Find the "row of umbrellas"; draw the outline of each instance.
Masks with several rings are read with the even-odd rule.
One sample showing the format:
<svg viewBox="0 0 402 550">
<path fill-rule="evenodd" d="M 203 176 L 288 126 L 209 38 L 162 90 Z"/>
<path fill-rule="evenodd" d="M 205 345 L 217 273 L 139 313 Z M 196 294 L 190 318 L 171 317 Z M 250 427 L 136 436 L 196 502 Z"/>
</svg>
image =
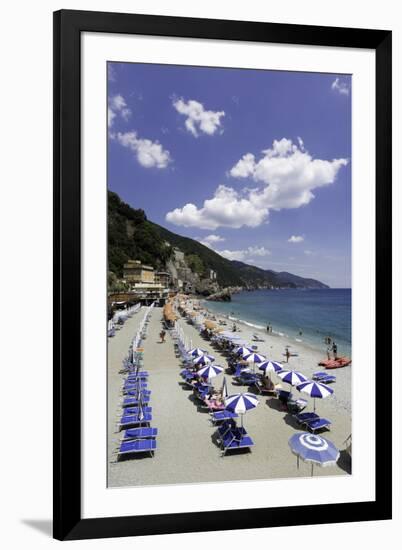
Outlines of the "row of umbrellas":
<svg viewBox="0 0 402 550">
<path fill-rule="evenodd" d="M 264 375 L 270 377 L 271 372 L 276 373 L 281 380 L 291 386 L 295 386 L 300 391 L 305 393 L 314 399 L 314 412 L 316 409 L 316 398 L 325 398 L 333 394 L 333 389 L 329 386 L 319 382 L 308 380 L 306 376 L 299 371 L 283 369 L 282 365 L 278 362 L 270 360 L 247 346 L 239 346 L 235 353 L 248 363 L 257 364 Z M 292 452 L 297 455 L 299 466 L 299 458 L 311 464 L 311 476 L 314 472 L 314 464 L 325 466 L 336 464 L 339 457 L 339 451 L 332 442 L 316 434 L 305 432 L 295 434 L 290 438 L 289 443 Z M 254 394 L 246 392 L 228 396 L 226 384 L 226 379 L 224 379 L 222 391 L 226 409 L 241 415 L 241 423 L 243 427 L 243 415 L 248 411 L 258 406 L 259 400 Z M 193 348 L 188 352 L 193 358 L 194 365 L 201 367 L 197 374 L 209 380 L 222 373 L 224 368 L 212 364 L 216 358 L 200 348 Z"/>
</svg>

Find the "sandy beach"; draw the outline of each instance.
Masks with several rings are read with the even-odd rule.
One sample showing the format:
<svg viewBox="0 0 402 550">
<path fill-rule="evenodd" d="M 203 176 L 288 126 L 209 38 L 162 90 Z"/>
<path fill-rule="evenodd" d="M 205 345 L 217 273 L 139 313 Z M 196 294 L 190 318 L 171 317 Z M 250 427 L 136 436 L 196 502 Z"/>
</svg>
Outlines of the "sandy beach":
<svg viewBox="0 0 402 550">
<path fill-rule="evenodd" d="M 200 402 L 194 399 L 192 391 L 184 385 L 180 376 L 181 367 L 180 360 L 175 353 L 173 340 L 168 332 L 165 343 L 159 343 L 159 334 L 162 324 L 162 308 L 154 308 L 150 320 L 147 337 L 144 343 L 144 369 L 150 372 L 148 387 L 152 391 L 150 403 L 153 415 L 152 426 L 158 428 L 157 447 L 154 458 L 144 455 L 118 462 L 115 455 L 122 432 L 116 432 L 116 425 L 121 411 L 123 375 L 119 373 L 121 362 L 126 355 L 131 340 L 145 312 L 143 307 L 108 342 L 108 486 L 113 487 L 212 482 L 239 480 L 305 477 L 311 475 L 311 465 L 301 462 L 298 470 L 296 457 L 291 453 L 288 443 L 289 438 L 298 431 L 303 431 L 289 414 L 281 410 L 277 399 L 259 395 L 259 406 L 245 415 L 244 424 L 255 445 L 250 452 L 240 452 L 222 456 L 216 441 L 216 428 L 212 425 L 208 411 L 200 407 Z M 331 430 L 322 433 L 341 450 L 341 456 L 336 467 L 314 468 L 314 476 L 345 475 L 351 473 L 350 459 L 344 451 L 344 442 L 351 432 L 350 394 L 351 367 L 334 370 L 337 378 L 334 388 L 336 394 L 324 400 L 317 400 L 317 412 L 332 421 Z M 264 342 L 251 342 L 252 336 L 257 331 L 237 322 L 241 338 L 257 346 L 259 351 L 270 359 L 283 362 L 284 345 L 290 344 L 285 338 L 260 332 Z M 309 377 L 319 368 L 318 361 L 323 358 L 323 353 L 304 344 L 292 342 L 292 350 L 297 350 L 298 356 L 290 358 L 288 367 L 299 370 Z M 226 358 L 218 352 L 201 336 L 196 328 L 181 318 L 178 322 L 193 345 L 207 350 L 215 356 L 216 364 L 226 367 Z M 229 394 L 248 390 L 247 386 L 238 386 L 230 375 L 226 375 Z M 214 385 L 220 388 L 223 379 L 222 374 L 214 379 Z M 310 401 L 306 410 L 313 410 L 313 400 L 301 394 Z M 274 382 L 281 382 L 274 374 Z M 294 394 L 298 397 L 300 393 L 294 390 Z"/>
</svg>

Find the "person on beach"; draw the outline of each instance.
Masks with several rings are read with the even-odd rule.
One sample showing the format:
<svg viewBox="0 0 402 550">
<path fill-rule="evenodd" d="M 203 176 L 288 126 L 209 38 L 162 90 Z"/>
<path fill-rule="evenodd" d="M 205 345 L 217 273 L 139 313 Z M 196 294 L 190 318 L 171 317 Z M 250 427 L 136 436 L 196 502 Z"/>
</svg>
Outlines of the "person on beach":
<svg viewBox="0 0 402 550">
<path fill-rule="evenodd" d="M 162 329 L 160 333 L 160 337 L 161 343 L 165 343 L 165 337 L 166 333 L 164 329 Z"/>
<path fill-rule="evenodd" d="M 327 357 L 329 361 L 330 359 L 330 347 L 328 344 L 327 349 Z"/>
<path fill-rule="evenodd" d="M 337 354 L 337 344 L 334 342 L 333 341 L 332 349 L 335 361 L 336 360 L 338 359 Z"/>
<path fill-rule="evenodd" d="M 286 363 L 289 363 L 290 353 L 289 349 L 287 346 L 285 349 Z"/>
</svg>

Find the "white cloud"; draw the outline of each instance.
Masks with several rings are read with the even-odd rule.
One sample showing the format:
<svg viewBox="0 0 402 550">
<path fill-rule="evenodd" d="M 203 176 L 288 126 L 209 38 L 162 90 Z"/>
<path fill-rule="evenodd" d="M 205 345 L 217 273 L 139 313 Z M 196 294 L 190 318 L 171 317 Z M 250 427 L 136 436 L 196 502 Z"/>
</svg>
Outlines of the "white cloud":
<svg viewBox="0 0 402 550">
<path fill-rule="evenodd" d="M 292 235 L 288 240 L 288 242 L 293 243 L 299 243 L 304 241 L 304 237 L 299 235 Z"/>
<path fill-rule="evenodd" d="M 204 245 L 209 247 L 212 248 L 212 245 L 216 243 L 225 241 L 225 238 L 222 237 L 217 235 L 211 234 L 207 236 L 199 239 L 199 242 Z"/>
<path fill-rule="evenodd" d="M 194 100 L 190 100 L 186 103 L 182 98 L 177 100 L 173 101 L 174 108 L 181 114 L 187 117 L 185 121 L 185 128 L 195 137 L 199 136 L 199 132 L 201 132 L 212 136 L 221 126 L 221 118 L 225 115 L 225 111 L 215 111 L 205 110 L 203 104 Z"/>
<path fill-rule="evenodd" d="M 213 230 L 220 226 L 225 227 L 239 228 L 245 225 L 251 227 L 255 227 L 261 224 L 263 220 L 267 217 L 268 211 L 262 208 L 255 208 L 248 198 L 243 196 L 232 188 L 220 185 L 216 190 L 212 198 L 204 201 L 202 208 L 198 209 L 196 205 L 188 203 L 181 208 L 177 208 L 166 215 L 166 220 L 172 224 L 188 227 L 196 227 Z"/>
<path fill-rule="evenodd" d="M 339 77 L 338 77 L 332 82 L 331 87 L 331 89 L 343 95 L 349 95 L 350 91 L 350 89 L 348 83 L 339 79 Z"/>
<path fill-rule="evenodd" d="M 255 263 L 257 262 L 256 257 L 259 258 L 267 256 L 272 253 L 264 247 L 253 246 L 249 246 L 248 248 L 241 250 L 215 250 L 218 254 L 230 260 L 244 261 L 246 260 Z"/>
<path fill-rule="evenodd" d="M 166 168 L 171 161 L 171 159 L 169 151 L 165 150 L 159 142 L 153 142 L 148 139 L 143 139 L 138 137 L 136 132 L 132 131 L 133 132 L 121 133 L 117 133 L 116 138 L 121 145 L 128 148 L 135 153 L 137 160 L 143 167 L 150 168 L 155 167 L 161 169 Z"/>
<path fill-rule="evenodd" d="M 126 122 L 130 118 L 131 114 L 131 110 L 129 109 L 125 100 L 123 96 L 119 94 L 109 97 L 108 108 L 108 123 L 109 129 L 113 124 L 117 115 L 121 116 Z"/>
<path fill-rule="evenodd" d="M 340 169 L 349 162 L 345 158 L 329 160 L 315 159 L 306 151 L 287 138 L 279 140 L 275 140 L 271 148 L 263 151 L 263 157 L 257 161 L 252 153 L 245 154 L 230 171 L 230 175 L 235 178 L 252 178 L 258 185 L 254 188 L 244 188 L 239 191 L 224 185 L 218 186 L 212 198 L 205 200 L 201 208 L 189 203 L 168 213 L 165 220 L 177 225 L 214 230 L 220 226 L 225 227 L 239 228 L 243 226 L 255 227 L 267 221 L 271 209 L 275 210 L 295 208 L 308 204 L 315 197 L 313 190 L 334 183 Z"/>
</svg>

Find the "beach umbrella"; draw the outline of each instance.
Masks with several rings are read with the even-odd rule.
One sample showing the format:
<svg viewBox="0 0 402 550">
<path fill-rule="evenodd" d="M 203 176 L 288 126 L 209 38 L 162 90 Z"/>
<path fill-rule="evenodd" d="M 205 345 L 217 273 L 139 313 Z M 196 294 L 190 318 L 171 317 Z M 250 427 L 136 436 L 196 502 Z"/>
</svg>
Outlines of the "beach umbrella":
<svg viewBox="0 0 402 550">
<path fill-rule="evenodd" d="M 253 352 L 249 354 L 244 356 L 243 359 L 249 363 L 252 363 L 253 365 L 253 372 L 255 372 L 255 364 L 261 363 L 265 361 L 266 359 L 265 357 L 257 353 Z"/>
<path fill-rule="evenodd" d="M 224 369 L 222 367 L 215 365 L 210 365 L 210 364 L 206 366 L 201 368 L 197 373 L 197 375 L 207 379 L 209 380 L 217 376 L 222 373 Z"/>
<path fill-rule="evenodd" d="M 283 368 L 281 364 L 277 362 L 269 360 L 262 362 L 259 366 L 259 370 L 261 370 L 265 376 L 270 378 L 269 373 L 273 372 L 277 373 L 283 370 Z"/>
<path fill-rule="evenodd" d="M 250 355 L 253 351 L 250 347 L 243 346 L 239 346 L 235 351 L 235 354 L 240 356 L 244 358 L 246 355 Z"/>
<path fill-rule="evenodd" d="M 290 385 L 291 386 L 298 386 L 304 382 L 307 381 L 307 377 L 305 376 L 301 373 L 297 371 L 284 369 L 276 374 L 280 377 L 282 381 Z"/>
<path fill-rule="evenodd" d="M 241 393 L 228 396 L 225 400 L 225 409 L 231 412 L 233 412 L 241 415 L 241 424 L 243 428 L 243 415 L 248 411 L 252 409 L 257 407 L 259 402 L 257 396 L 251 393 Z"/>
<path fill-rule="evenodd" d="M 227 386 L 226 377 L 224 377 L 222 387 L 222 391 L 221 389 L 222 394 L 222 398 L 225 399 L 228 397 L 228 393 Z"/>
<path fill-rule="evenodd" d="M 190 355 L 194 357 L 198 357 L 202 356 L 208 352 L 199 348 L 193 348 L 186 352 Z"/>
<path fill-rule="evenodd" d="M 289 440 L 289 445 L 292 451 L 298 457 L 298 468 L 299 466 L 299 458 L 306 462 L 310 462 L 312 466 L 311 469 L 311 474 L 313 477 L 314 468 L 314 464 L 317 464 L 323 467 L 335 465 L 340 455 L 339 451 L 332 442 L 321 436 L 306 432 L 294 434 Z"/>
<path fill-rule="evenodd" d="M 213 362 L 215 359 L 215 357 L 211 355 L 204 354 L 203 356 L 197 357 L 193 360 L 194 365 L 199 366 L 204 366 L 208 364 Z"/>
<path fill-rule="evenodd" d="M 319 382 L 309 381 L 304 382 L 297 386 L 298 390 L 305 393 L 314 398 L 314 412 L 316 409 L 316 404 L 315 399 L 318 398 L 322 399 L 328 397 L 334 393 L 334 389 L 325 384 Z"/>
</svg>

